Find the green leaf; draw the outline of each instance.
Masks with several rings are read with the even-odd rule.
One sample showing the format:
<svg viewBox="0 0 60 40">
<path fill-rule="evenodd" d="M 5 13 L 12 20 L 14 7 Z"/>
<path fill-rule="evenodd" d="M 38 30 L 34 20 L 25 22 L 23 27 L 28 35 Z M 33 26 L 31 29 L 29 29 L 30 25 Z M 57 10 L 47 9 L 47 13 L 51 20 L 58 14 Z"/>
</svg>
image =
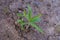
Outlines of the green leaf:
<svg viewBox="0 0 60 40">
<path fill-rule="evenodd" d="M 21 26 L 21 30 L 24 30 L 24 26 L 26 23 L 22 21 L 24 20 L 17 20 L 17 21 Z"/>
<path fill-rule="evenodd" d="M 26 10 L 24 10 L 23 15 L 26 16 Z"/>
<path fill-rule="evenodd" d="M 38 18 L 34 18 L 30 21 L 34 23 L 42 21 L 41 20 L 41 19 L 37 17 Z"/>
<path fill-rule="evenodd" d="M 17 20 L 18 23 L 22 23 L 24 21 L 21 20 Z"/>
<path fill-rule="evenodd" d="M 27 15 L 29 19 L 31 18 L 32 14 L 32 10 L 29 4 L 28 7 L 28 14 Z"/>
<path fill-rule="evenodd" d="M 25 9 L 23 13 L 23 14 L 26 19 L 29 19 L 27 14 Z"/>
<path fill-rule="evenodd" d="M 29 23 L 23 22 L 23 20 L 18 20 L 16 21 L 22 25 L 28 24 Z"/>
<path fill-rule="evenodd" d="M 25 23 L 22 23 L 21 26 L 21 30 L 24 30 L 24 27 Z"/>
<path fill-rule="evenodd" d="M 40 18 L 41 15 L 36 15 L 38 16 L 34 16 L 31 20 L 31 22 L 35 23 L 36 22 L 40 22 L 41 19 Z"/>
<path fill-rule="evenodd" d="M 21 27 L 21 30 L 24 30 L 23 24 Z"/>
<path fill-rule="evenodd" d="M 43 33 L 43 30 L 35 24 L 34 23 L 30 23 L 32 27 L 33 27 L 40 32 Z"/>
<path fill-rule="evenodd" d="M 21 17 L 24 16 L 20 13 L 19 13 L 16 15 Z"/>
</svg>

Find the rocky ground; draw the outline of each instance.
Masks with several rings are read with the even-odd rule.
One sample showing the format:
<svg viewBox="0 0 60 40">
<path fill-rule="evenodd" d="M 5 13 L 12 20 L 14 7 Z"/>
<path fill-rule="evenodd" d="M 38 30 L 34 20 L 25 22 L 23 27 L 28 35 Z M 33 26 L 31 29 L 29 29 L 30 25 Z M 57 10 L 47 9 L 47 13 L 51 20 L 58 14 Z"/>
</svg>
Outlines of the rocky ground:
<svg viewBox="0 0 60 40">
<path fill-rule="evenodd" d="M 60 0 L 0 0 L 0 40 L 60 40 Z M 31 31 L 26 33 L 27 32 L 23 32 L 19 29 L 17 27 L 15 24 L 15 23 L 17 19 L 17 13 L 19 12 L 23 12 L 23 9 L 26 9 L 27 11 L 27 4 L 31 4 L 29 5 L 31 6 L 33 11 L 33 15 L 35 15 L 39 13 L 40 15 L 40 13 L 43 14 L 41 18 L 41 22 L 38 23 L 39 26 L 43 29 L 45 33 L 43 34 L 42 34 L 36 30 L 34 28 L 32 32 L 32 29 Z"/>
</svg>

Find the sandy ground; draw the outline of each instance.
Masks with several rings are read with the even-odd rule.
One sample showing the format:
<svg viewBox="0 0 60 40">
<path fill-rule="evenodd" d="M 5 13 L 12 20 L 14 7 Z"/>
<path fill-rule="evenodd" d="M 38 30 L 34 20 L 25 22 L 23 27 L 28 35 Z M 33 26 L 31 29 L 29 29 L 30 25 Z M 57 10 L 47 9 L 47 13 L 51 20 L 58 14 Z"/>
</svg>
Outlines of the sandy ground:
<svg viewBox="0 0 60 40">
<path fill-rule="evenodd" d="M 0 0 L 0 40 L 60 40 L 60 0 Z M 33 16 L 41 13 L 42 14 L 43 14 L 41 17 L 41 22 L 38 23 L 38 24 L 44 31 L 45 32 L 44 35 L 39 32 L 35 29 L 34 28 L 32 32 L 32 29 L 31 31 L 27 33 L 23 32 L 21 32 L 21 30 L 17 28 L 17 31 L 16 29 L 16 25 L 13 23 L 15 23 L 17 19 L 17 15 L 15 15 L 19 12 L 23 12 L 23 9 L 26 9 L 27 11 L 27 4 L 31 4 L 30 5 L 32 8 L 33 12 Z"/>
</svg>

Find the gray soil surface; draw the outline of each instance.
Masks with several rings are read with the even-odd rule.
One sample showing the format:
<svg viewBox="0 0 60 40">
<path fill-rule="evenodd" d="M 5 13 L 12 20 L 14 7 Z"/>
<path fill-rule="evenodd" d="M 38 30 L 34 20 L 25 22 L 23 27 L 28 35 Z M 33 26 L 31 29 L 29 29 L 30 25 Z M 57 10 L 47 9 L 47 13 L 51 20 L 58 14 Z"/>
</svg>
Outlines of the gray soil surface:
<svg viewBox="0 0 60 40">
<path fill-rule="evenodd" d="M 60 40 L 60 0 L 0 0 L 0 40 Z M 32 28 L 33 29 L 28 32 L 22 32 L 15 24 L 16 20 L 18 19 L 17 14 L 19 12 L 23 12 L 23 9 L 26 9 L 27 11 L 27 4 L 30 4 L 31 8 L 32 6 L 33 16 L 41 13 L 42 14 L 41 19 L 41 20 L 38 24 L 44 31 L 46 33 L 43 34 L 37 31 L 36 29 Z"/>
</svg>

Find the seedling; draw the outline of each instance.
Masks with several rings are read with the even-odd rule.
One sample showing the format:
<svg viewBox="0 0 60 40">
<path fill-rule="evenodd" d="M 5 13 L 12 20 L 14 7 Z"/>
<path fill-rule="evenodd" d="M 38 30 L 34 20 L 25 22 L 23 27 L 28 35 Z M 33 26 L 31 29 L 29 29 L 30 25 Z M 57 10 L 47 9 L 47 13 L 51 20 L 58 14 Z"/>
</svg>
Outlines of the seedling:
<svg viewBox="0 0 60 40">
<path fill-rule="evenodd" d="M 20 19 L 18 19 L 17 22 L 21 25 L 21 29 L 24 30 L 24 27 L 27 23 L 28 26 L 32 26 L 33 27 L 40 32 L 43 33 L 43 31 L 40 27 L 35 24 L 38 22 L 40 22 L 41 19 L 40 18 L 41 14 L 35 15 L 37 16 L 32 16 L 32 10 L 29 4 L 28 7 L 28 11 L 27 13 L 25 9 L 23 12 L 24 13 L 20 13 L 16 14 L 20 17 L 22 18 Z M 27 21 L 25 23 L 24 19 L 24 17 Z"/>
</svg>

